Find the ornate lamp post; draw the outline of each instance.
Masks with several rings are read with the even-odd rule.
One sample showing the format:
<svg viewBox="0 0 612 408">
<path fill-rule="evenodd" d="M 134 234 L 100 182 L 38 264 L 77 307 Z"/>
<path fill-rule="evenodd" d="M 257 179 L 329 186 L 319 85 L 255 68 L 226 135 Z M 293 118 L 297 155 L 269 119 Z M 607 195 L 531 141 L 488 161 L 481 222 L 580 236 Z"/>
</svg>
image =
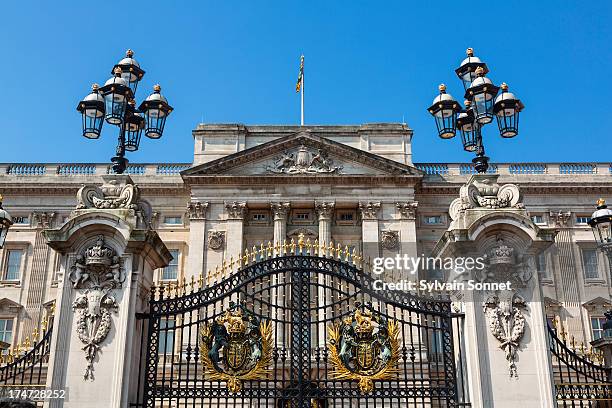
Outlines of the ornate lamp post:
<svg viewBox="0 0 612 408">
<path fill-rule="evenodd" d="M 439 137 L 446 139 L 454 138 L 458 129 L 460 133 L 464 150 L 476 153 L 476 157 L 472 160 L 478 173 L 486 173 L 489 159 L 485 154 L 482 132 L 483 127 L 493 121 L 494 116 L 497 120 L 500 135 L 505 138 L 511 138 L 518 135 L 519 114 L 525 106 L 508 90 L 508 86 L 504 83 L 498 88 L 486 75 L 489 71 L 487 65 L 478 58 L 473 56 L 473 48 L 467 48 L 467 57 L 455 71 L 464 86 L 465 94 L 464 109 L 451 95 L 446 93 L 446 87 L 443 83 L 439 87 L 440 93 L 434 100 L 428 110 L 436 122 Z"/>
<path fill-rule="evenodd" d="M 100 88 L 96 83 L 92 87 L 92 93 L 88 95 L 78 104 L 77 109 L 82 115 L 83 136 L 90 139 L 99 139 L 104 121 L 119 128 L 118 144 L 116 150 L 116 154 L 111 160 L 113 164 L 113 169 L 116 174 L 121 174 L 126 170 L 128 161 L 125 157 L 125 152 L 138 150 L 143 128 L 146 136 L 152 139 L 159 139 L 162 135 L 167 117 L 173 109 L 161 94 L 161 88 L 158 84 L 154 86 L 154 91 L 137 109 L 134 99 L 137 87 L 145 72 L 140 67 L 138 63 L 133 57 L 133 50 L 128 50 L 125 58 L 118 62 L 113 68 L 112 72 L 113 76 Z"/>
<path fill-rule="evenodd" d="M 0 195 L 0 249 L 3 248 L 9 228 L 13 223 L 11 217 L 7 211 L 2 208 L 2 195 Z"/>
<path fill-rule="evenodd" d="M 607 207 L 605 200 L 600 198 L 597 202 L 597 208 L 589 221 L 589 225 L 591 226 L 594 236 L 600 250 L 607 256 L 610 266 L 610 273 L 612 279 L 612 210 Z"/>
</svg>

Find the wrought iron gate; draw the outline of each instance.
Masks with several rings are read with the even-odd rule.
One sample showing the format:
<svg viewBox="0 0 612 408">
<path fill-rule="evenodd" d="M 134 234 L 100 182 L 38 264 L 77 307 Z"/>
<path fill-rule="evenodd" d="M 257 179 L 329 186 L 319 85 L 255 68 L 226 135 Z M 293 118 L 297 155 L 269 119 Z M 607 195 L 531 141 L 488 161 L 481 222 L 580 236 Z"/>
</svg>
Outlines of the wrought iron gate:
<svg viewBox="0 0 612 408">
<path fill-rule="evenodd" d="M 450 301 L 414 296 L 404 292 L 381 293 L 374 290 L 372 277 L 362 271 L 362 259 L 345 248 L 325 248 L 301 243 L 273 248 L 269 246 L 248 252 L 236 262 L 232 260 L 204 278 L 170 287 L 154 288 L 148 315 L 142 316 L 146 339 L 141 387 L 134 407 L 314 407 L 447 407 L 470 406 L 459 397 L 465 393 L 462 379 L 457 377 L 454 327 Z"/>
<path fill-rule="evenodd" d="M 578 347 L 573 338 L 568 341 L 567 334 L 561 325 L 559 334 L 561 338 L 559 338 L 556 328 L 557 324 L 554 319 L 553 326 L 548 325 L 548 337 L 553 369 L 553 377 L 557 402 L 557 407 L 570 408 L 608 408 L 612 407 L 612 373 L 610 369 L 603 366 L 603 355 L 587 349 L 584 345 Z"/>
</svg>

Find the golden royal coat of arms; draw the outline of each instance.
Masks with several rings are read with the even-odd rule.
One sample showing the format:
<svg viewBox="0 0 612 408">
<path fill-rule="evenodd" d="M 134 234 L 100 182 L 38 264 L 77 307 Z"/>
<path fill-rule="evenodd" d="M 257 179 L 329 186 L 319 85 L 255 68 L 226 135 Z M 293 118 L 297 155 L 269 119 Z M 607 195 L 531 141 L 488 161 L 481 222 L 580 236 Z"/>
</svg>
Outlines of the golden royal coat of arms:
<svg viewBox="0 0 612 408">
<path fill-rule="evenodd" d="M 395 321 L 388 321 L 384 316 L 374 313 L 371 306 L 355 303 L 356 309 L 351 316 L 344 319 L 342 323 L 330 327 L 328 335 L 328 346 L 332 368 L 330 374 L 333 379 L 358 381 L 361 392 L 365 394 L 373 392 L 374 387 L 373 381 L 390 380 L 395 379 L 399 371 L 397 367 L 399 356 L 399 324 Z"/>
<path fill-rule="evenodd" d="M 272 370 L 268 368 L 271 364 L 273 343 L 271 322 L 259 322 L 254 314 L 247 310 L 244 305 L 231 302 L 228 310 L 213 322 L 205 325 L 201 330 L 200 352 L 203 360 L 205 380 L 214 381 L 225 381 L 228 389 L 231 393 L 238 393 L 242 388 L 242 381 L 267 378 Z"/>
</svg>

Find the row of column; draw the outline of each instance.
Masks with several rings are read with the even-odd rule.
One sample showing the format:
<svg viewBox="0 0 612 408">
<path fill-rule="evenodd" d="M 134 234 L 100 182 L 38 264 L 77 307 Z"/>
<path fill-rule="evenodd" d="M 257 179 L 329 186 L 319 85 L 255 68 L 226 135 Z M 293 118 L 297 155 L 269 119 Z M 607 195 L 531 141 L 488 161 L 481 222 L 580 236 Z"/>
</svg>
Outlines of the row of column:
<svg viewBox="0 0 612 408">
<path fill-rule="evenodd" d="M 205 230 L 209 203 L 205 202 L 194 201 L 189 204 L 187 213 L 191 221 L 189 241 L 190 246 L 187 269 L 187 276 L 195 276 L 199 274 L 206 263 L 206 246 L 207 236 L 215 232 Z M 397 239 L 397 247 L 392 248 L 404 254 L 416 255 L 416 226 L 415 219 L 418 202 L 395 202 L 397 217 L 394 221 L 392 232 Z M 223 241 L 225 245 L 225 253 L 232 257 L 244 252 L 244 220 L 247 213 L 247 202 L 224 202 L 226 220 Z M 362 220 L 362 232 L 363 252 L 366 259 L 380 256 L 379 246 L 380 240 L 381 201 L 368 201 L 357 204 Z M 275 201 L 270 203 L 273 222 L 273 244 L 282 244 L 287 237 L 287 221 L 291 208 L 291 202 Z M 332 239 L 332 224 L 335 207 L 334 201 L 316 201 L 314 206 L 318 219 L 318 241 L 329 244 Z"/>
</svg>

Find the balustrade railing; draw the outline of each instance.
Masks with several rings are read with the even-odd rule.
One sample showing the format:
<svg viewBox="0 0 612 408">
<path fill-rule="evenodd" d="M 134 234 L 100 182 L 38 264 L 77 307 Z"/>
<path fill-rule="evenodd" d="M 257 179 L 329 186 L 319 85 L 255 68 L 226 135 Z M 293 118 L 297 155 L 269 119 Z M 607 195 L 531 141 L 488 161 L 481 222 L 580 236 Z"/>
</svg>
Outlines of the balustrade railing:
<svg viewBox="0 0 612 408">
<path fill-rule="evenodd" d="M 612 175 L 612 163 L 490 163 L 487 173 L 491 174 L 514 175 L 518 176 L 527 175 Z M 88 163 L 64 163 L 60 164 L 54 163 L 43 164 L 35 163 L 8 163 L 0 165 L 0 174 L 19 176 L 43 176 L 47 177 L 56 175 L 69 176 L 86 176 L 108 174 L 112 174 L 112 168 L 110 164 Z M 135 175 L 145 175 L 178 176 L 183 171 L 191 167 L 191 163 L 138 163 L 127 165 L 126 174 Z M 415 163 L 414 166 L 426 175 L 467 175 L 476 174 L 473 163 Z"/>
</svg>

